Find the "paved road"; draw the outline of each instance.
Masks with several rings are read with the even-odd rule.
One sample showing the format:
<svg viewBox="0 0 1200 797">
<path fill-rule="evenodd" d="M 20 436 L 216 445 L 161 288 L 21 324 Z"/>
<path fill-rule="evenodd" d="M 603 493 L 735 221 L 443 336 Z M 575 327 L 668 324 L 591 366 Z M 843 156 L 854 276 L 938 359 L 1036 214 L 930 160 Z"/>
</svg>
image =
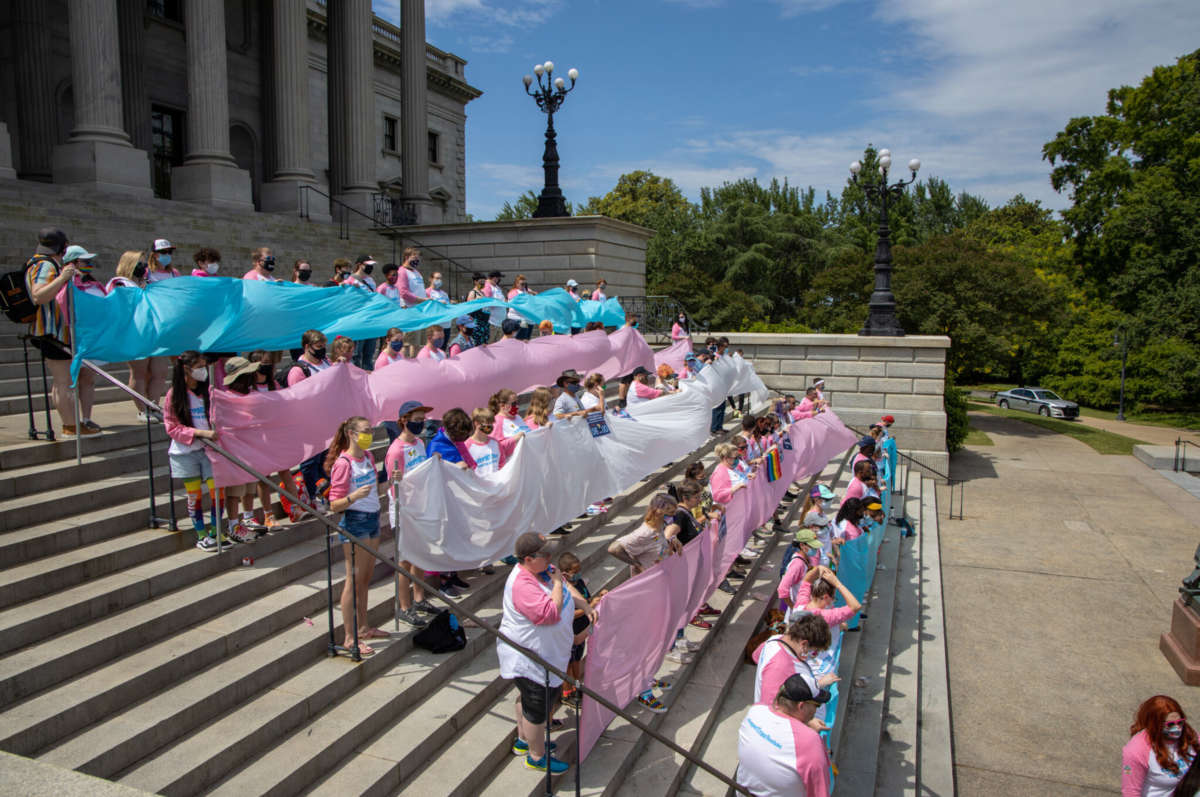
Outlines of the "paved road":
<svg viewBox="0 0 1200 797">
<path fill-rule="evenodd" d="M 1077 440 L 1010 419 L 972 412 L 972 424 L 989 434 L 996 445 L 967 448 L 952 457 L 952 474 L 967 479 L 965 521 L 941 521 L 941 539 L 957 780 L 962 797 L 1078 796 L 1119 792 L 1119 758 L 1135 709 L 1144 698 L 1160 692 L 1176 696 L 1193 717 L 1200 717 L 1200 687 L 1184 687 L 1158 650 L 1159 635 L 1167 629 L 1180 578 L 1190 572 L 1193 553 L 1200 538 L 1200 502 L 1130 456 L 1101 456 Z"/>
<path fill-rule="evenodd" d="M 1079 421 L 1085 425 L 1098 428 L 1144 441 L 1154 445 L 1172 445 L 1179 436 L 1200 444 L 1200 432 L 1189 430 L 1184 430 L 1167 427 L 1154 426 L 1085 416 L 1080 416 Z"/>
</svg>

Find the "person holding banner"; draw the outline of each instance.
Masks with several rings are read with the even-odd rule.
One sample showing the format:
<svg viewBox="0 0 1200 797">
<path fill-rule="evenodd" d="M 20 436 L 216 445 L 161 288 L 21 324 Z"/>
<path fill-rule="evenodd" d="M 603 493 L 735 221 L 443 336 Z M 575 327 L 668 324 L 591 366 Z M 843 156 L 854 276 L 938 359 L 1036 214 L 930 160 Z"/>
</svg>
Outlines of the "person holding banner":
<svg viewBox="0 0 1200 797">
<path fill-rule="evenodd" d="M 440 361 L 446 359 L 446 354 L 443 350 L 444 333 L 443 328 L 439 325 L 429 326 L 425 331 L 426 339 L 425 344 L 418 352 L 416 356 L 417 360 L 431 359 L 435 361 Z"/>
<path fill-rule="evenodd" d="M 575 608 L 573 596 L 565 587 L 562 573 L 551 565 L 552 552 L 546 538 L 534 532 L 525 532 L 517 538 L 514 548 L 517 565 L 513 567 L 505 583 L 500 631 L 518 643 L 532 650 L 560 670 L 565 671 L 568 666 L 575 635 L 573 627 Z M 546 727 L 561 694 L 562 679 L 537 664 L 498 638 L 496 643 L 501 677 L 513 680 L 519 694 L 515 702 L 517 737 L 512 749 L 515 755 L 524 754 L 526 768 L 558 774 L 568 770 L 569 764 L 551 756 L 545 745 Z"/>
<path fill-rule="evenodd" d="M 821 617 L 809 614 L 787 622 L 784 633 L 774 635 L 763 641 L 751 656 L 756 665 L 753 702 L 758 703 L 768 702 L 770 695 L 775 694 L 785 681 L 794 675 L 802 676 L 814 692 L 840 680 L 836 674 L 828 674 L 818 679 L 813 669 L 813 659 L 831 645 L 831 635 L 829 627 Z"/>
<path fill-rule="evenodd" d="M 425 444 L 418 436 L 425 428 L 425 413 L 433 408 L 411 400 L 405 402 L 398 410 L 399 433 L 385 454 L 385 469 L 389 484 L 389 496 L 392 513 L 392 526 L 396 529 L 398 508 L 396 486 L 406 472 L 427 459 Z M 401 560 L 396 576 L 398 580 L 398 620 L 414 627 L 422 627 L 427 623 L 417 612 L 435 615 L 436 611 L 426 599 L 424 588 L 404 575 L 405 571 L 411 572 L 414 566 L 409 560 Z"/>
<path fill-rule="evenodd" d="M 756 704 L 749 709 L 739 729 L 737 783 L 758 797 L 829 797 L 831 765 L 825 744 L 819 734 L 807 725 L 813 718 L 817 710 L 830 700 L 830 694 L 824 690 L 814 691 L 801 676 L 791 676 L 780 688 L 769 704 Z"/>
<path fill-rule="evenodd" d="M 713 501 L 718 504 L 724 505 L 729 503 L 734 493 L 748 486 L 748 477 L 739 472 L 736 467 L 739 457 L 739 451 L 733 444 L 723 443 L 715 447 L 715 453 L 719 461 L 710 475 L 709 485 Z"/>
<path fill-rule="evenodd" d="M 552 425 L 551 411 L 553 404 L 553 392 L 545 386 L 537 388 L 532 392 L 529 403 L 529 412 L 524 419 L 527 426 L 532 430 Z"/>
<path fill-rule="evenodd" d="M 488 405 L 494 416 L 494 427 L 491 436 L 498 440 L 515 436 L 531 430 L 519 414 L 518 397 L 515 391 L 506 388 L 498 391 L 490 397 Z"/>
<path fill-rule="evenodd" d="M 403 331 L 397 327 L 392 327 L 387 330 L 385 337 L 385 344 L 374 364 L 374 370 L 378 371 L 386 366 L 400 362 L 406 359 L 403 353 Z"/>
<path fill-rule="evenodd" d="M 475 313 L 458 317 L 455 322 L 457 333 L 451 340 L 447 351 L 448 357 L 456 357 L 461 353 L 480 344 L 476 340 L 475 331 L 477 324 L 474 319 Z"/>
<path fill-rule="evenodd" d="M 605 379 L 601 373 L 596 372 L 588 375 L 584 382 L 584 391 L 579 397 L 582 408 L 591 412 L 604 412 L 606 408 L 606 400 L 604 390 Z"/>
<path fill-rule="evenodd" d="M 556 380 L 556 386 L 562 391 L 554 402 L 553 411 L 553 417 L 560 420 L 576 416 L 586 415 L 588 410 L 584 409 L 581 403 L 575 396 L 582 390 L 578 373 L 573 369 L 566 369 Z"/>
<path fill-rule="evenodd" d="M 843 500 L 837 514 L 835 522 L 837 529 L 837 538 L 843 542 L 857 539 L 863 533 L 859 525 L 863 514 L 863 502 L 860 498 L 848 497 Z"/>
</svg>

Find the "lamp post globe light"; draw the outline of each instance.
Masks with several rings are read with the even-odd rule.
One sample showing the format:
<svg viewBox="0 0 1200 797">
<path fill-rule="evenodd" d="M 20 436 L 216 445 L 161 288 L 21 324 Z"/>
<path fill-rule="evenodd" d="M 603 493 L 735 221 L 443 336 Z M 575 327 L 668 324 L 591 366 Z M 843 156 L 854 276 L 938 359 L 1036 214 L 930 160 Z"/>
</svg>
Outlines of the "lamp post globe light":
<svg viewBox="0 0 1200 797">
<path fill-rule="evenodd" d="M 543 158 L 544 184 L 533 218 L 569 216 L 558 180 L 559 159 L 556 144 L 556 136 L 553 123 L 554 114 L 562 105 L 568 93 L 574 89 L 579 73 L 577 69 L 568 69 L 569 89 L 563 77 L 553 78 L 554 62 L 546 61 L 533 67 L 534 77 L 527 75 L 522 77 L 527 94 L 533 97 L 539 109 L 547 115 L 547 125 Z M 536 81 L 537 89 L 531 88 Z"/>
<path fill-rule="evenodd" d="M 874 266 L 875 274 L 874 289 L 869 302 L 869 314 L 866 324 L 857 334 L 865 336 L 904 336 L 904 332 L 895 314 L 896 304 L 891 288 L 892 259 L 888 221 L 888 203 L 901 195 L 905 187 L 915 181 L 921 164 L 918 158 L 910 160 L 907 166 L 912 176 L 907 180 L 899 180 L 889 185 L 888 178 L 892 165 L 891 150 L 881 149 L 878 153 L 878 177 L 862 175 L 862 164 L 858 161 L 852 162 L 849 167 L 853 181 L 864 189 L 868 199 L 877 201 L 880 207 L 880 222 Z"/>
</svg>

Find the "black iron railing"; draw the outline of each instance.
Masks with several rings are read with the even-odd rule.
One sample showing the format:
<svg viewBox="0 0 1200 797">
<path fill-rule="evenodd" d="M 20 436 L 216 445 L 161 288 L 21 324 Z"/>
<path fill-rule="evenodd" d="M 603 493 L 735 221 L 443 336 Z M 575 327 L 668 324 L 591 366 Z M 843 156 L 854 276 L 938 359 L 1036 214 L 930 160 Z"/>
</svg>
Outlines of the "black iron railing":
<svg viewBox="0 0 1200 797">
<path fill-rule="evenodd" d="M 681 313 L 687 318 L 690 334 L 707 334 L 709 325 L 698 323 L 674 297 L 662 295 L 648 295 L 646 296 L 622 296 L 620 300 L 628 319 L 636 314 L 639 324 L 638 329 L 646 336 L 657 335 L 668 337 L 673 325 Z"/>
<path fill-rule="evenodd" d="M 1173 467 L 1174 472 L 1187 471 L 1187 467 L 1186 454 L 1188 445 L 1200 448 L 1200 444 L 1194 442 L 1183 438 L 1177 438 L 1175 442 L 1175 449 Z"/>
</svg>

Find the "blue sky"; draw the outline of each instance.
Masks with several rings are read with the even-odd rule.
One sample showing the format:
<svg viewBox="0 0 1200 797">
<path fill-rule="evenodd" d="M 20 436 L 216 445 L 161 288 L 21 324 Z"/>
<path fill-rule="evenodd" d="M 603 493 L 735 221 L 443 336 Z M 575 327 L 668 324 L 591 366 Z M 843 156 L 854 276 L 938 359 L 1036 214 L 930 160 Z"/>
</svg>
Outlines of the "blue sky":
<svg viewBox="0 0 1200 797">
<path fill-rule="evenodd" d="M 541 156 L 545 121 L 520 82 L 534 64 L 553 59 L 558 75 L 575 66 L 582 77 L 556 118 L 564 193 L 575 202 L 610 191 L 620 174 L 642 167 L 671 178 L 694 200 L 701 188 L 744 177 L 788 178 L 792 184 L 839 191 L 849 166 L 867 143 L 889 147 L 900 162 L 920 156 L 924 175 L 935 175 L 996 205 L 1019 192 L 1059 209 L 1068 201 L 1051 190 L 1041 148 L 1072 116 L 1103 113 L 1107 88 L 1138 81 L 1152 69 L 1200 46 L 1200 3 L 1195 0 L 846 0 L 427 0 L 428 41 L 468 59 L 467 78 L 485 94 L 467 106 L 468 211 L 481 220 L 492 219 L 504 202 L 542 185 Z M 398 0 L 375 0 L 376 13 L 399 23 Z"/>
</svg>

